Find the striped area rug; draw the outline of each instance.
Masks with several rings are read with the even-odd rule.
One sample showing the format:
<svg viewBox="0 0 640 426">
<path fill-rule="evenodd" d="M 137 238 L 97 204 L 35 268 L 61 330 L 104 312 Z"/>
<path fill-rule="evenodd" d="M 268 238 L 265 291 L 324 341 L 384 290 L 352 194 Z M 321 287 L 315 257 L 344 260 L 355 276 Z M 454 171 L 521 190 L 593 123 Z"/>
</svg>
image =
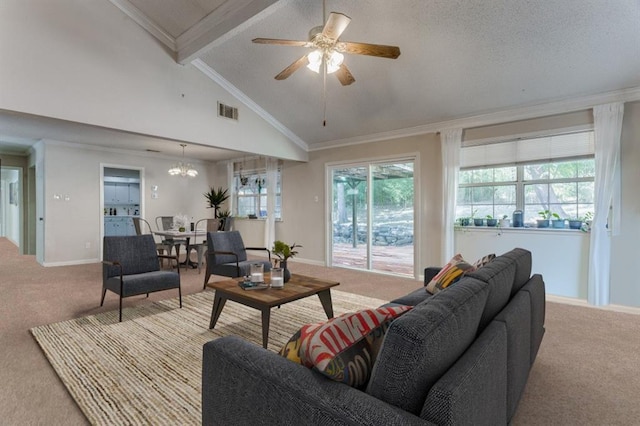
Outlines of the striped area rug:
<svg viewBox="0 0 640 426">
<path fill-rule="evenodd" d="M 258 345 L 262 342 L 260 312 L 231 301 L 227 302 L 214 330 L 208 330 L 214 291 L 205 291 L 183 297 L 183 309 L 179 308 L 177 298 L 123 309 L 123 322 L 118 323 L 118 312 L 114 311 L 33 328 L 30 330 L 58 375 L 86 416 L 90 423 L 94 425 L 201 424 L 201 385 L 202 347 L 204 343 L 225 335 L 238 335 Z M 278 351 L 302 324 L 327 320 L 318 297 L 309 297 L 272 310 L 268 350 Z M 381 305 L 385 301 L 333 290 L 332 295 L 335 315 Z"/>
</svg>

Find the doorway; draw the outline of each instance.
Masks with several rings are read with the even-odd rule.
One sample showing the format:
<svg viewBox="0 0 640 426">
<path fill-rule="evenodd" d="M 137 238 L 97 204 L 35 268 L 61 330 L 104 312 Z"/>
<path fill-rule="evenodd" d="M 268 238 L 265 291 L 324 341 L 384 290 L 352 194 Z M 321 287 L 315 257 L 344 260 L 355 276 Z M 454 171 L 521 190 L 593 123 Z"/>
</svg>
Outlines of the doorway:
<svg viewBox="0 0 640 426">
<path fill-rule="evenodd" d="M 415 158 L 332 166 L 328 168 L 331 192 L 331 233 L 330 254 L 331 266 L 337 266 L 403 275 L 410 277 L 415 277 L 414 259 L 415 255 L 414 244 L 415 188 L 414 168 Z"/>
<path fill-rule="evenodd" d="M 0 236 L 6 238 L 14 244 L 19 247 L 22 254 L 22 225 L 23 221 L 22 198 L 22 168 L 7 166 L 2 166 L 0 169 Z"/>
</svg>

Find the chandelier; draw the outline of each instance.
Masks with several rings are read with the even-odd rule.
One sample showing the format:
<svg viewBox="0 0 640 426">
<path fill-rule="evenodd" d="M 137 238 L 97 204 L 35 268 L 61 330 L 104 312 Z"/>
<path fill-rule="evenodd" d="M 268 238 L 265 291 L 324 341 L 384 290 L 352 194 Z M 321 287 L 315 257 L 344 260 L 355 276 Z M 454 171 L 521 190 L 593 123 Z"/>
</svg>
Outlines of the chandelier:
<svg viewBox="0 0 640 426">
<path fill-rule="evenodd" d="M 190 177 L 192 178 L 198 176 L 198 171 L 189 163 L 184 163 L 184 148 L 188 145 L 184 144 L 179 144 L 182 148 L 182 161 L 178 162 L 179 163 L 173 165 L 168 171 L 169 174 L 173 176 L 179 175 L 183 177 Z"/>
</svg>

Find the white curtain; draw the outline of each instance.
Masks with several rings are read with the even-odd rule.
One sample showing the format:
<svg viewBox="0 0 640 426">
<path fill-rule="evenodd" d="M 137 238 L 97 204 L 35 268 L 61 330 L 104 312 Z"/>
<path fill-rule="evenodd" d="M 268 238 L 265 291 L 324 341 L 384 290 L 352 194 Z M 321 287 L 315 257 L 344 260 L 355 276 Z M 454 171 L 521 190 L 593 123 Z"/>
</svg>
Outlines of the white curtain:
<svg viewBox="0 0 640 426">
<path fill-rule="evenodd" d="M 614 202 L 614 197 L 620 195 L 619 182 L 615 181 L 620 179 L 620 140 L 624 108 L 623 102 L 594 106 L 595 160 L 595 210 L 591 227 L 588 287 L 588 302 L 593 305 L 607 305 L 609 301 L 611 249 L 611 241 L 607 225 L 609 217 L 614 218 L 619 209 L 619 200 Z M 610 215 L 612 205 L 615 213 Z M 612 225 L 618 226 L 617 221 L 613 221 Z"/>
<path fill-rule="evenodd" d="M 278 160 L 274 158 L 266 158 L 266 177 L 267 199 L 267 219 L 265 225 L 265 232 L 264 239 L 266 248 L 271 249 L 275 240 L 275 218 L 276 196 L 277 178 Z"/>
<path fill-rule="evenodd" d="M 460 166 L 460 156 L 463 130 L 460 128 L 456 129 L 448 129 L 441 132 L 441 151 L 443 170 L 443 228 L 441 260 L 441 264 L 447 263 L 454 254 L 454 228 L 456 209 L 456 203 L 458 184 L 458 174 Z"/>
<path fill-rule="evenodd" d="M 229 208 L 228 209 L 231 214 L 234 214 L 236 191 L 234 183 L 234 162 L 230 160 L 226 162 L 227 170 L 227 188 L 229 188 L 229 195 L 228 204 Z"/>
</svg>

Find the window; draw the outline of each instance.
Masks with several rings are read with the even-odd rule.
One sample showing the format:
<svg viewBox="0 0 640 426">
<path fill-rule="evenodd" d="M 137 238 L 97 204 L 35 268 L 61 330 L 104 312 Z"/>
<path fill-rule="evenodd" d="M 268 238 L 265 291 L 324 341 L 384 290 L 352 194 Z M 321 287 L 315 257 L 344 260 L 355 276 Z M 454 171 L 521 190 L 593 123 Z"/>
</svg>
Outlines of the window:
<svg viewBox="0 0 640 426">
<path fill-rule="evenodd" d="M 234 165 L 234 174 L 233 183 L 235 200 L 234 207 L 234 214 L 238 217 L 259 217 L 263 218 L 267 216 L 267 173 L 264 167 L 251 170 L 244 169 L 242 165 Z M 276 187 L 276 191 L 275 216 L 277 220 L 281 219 L 281 169 L 278 165 Z"/>
<path fill-rule="evenodd" d="M 574 134 L 514 141 L 509 142 L 507 153 L 504 149 L 508 146 L 497 143 L 492 145 L 463 147 L 461 156 L 463 165 L 459 174 L 459 187 L 456 211 L 457 218 L 470 217 L 483 218 L 489 215 L 495 218 L 510 217 L 515 209 L 523 210 L 525 222 L 531 223 L 540 218 L 539 212 L 547 210 L 565 219 L 583 217 L 586 213 L 594 211 L 594 191 L 595 161 L 593 155 L 593 131 Z M 503 161 L 510 160 L 512 165 L 489 164 L 478 166 L 478 154 L 489 163 L 497 157 Z M 476 167 L 464 167 L 465 151 L 468 164 L 472 164 Z M 549 151 L 556 151 L 550 156 Z M 496 156 L 490 156 L 493 151 Z"/>
</svg>

